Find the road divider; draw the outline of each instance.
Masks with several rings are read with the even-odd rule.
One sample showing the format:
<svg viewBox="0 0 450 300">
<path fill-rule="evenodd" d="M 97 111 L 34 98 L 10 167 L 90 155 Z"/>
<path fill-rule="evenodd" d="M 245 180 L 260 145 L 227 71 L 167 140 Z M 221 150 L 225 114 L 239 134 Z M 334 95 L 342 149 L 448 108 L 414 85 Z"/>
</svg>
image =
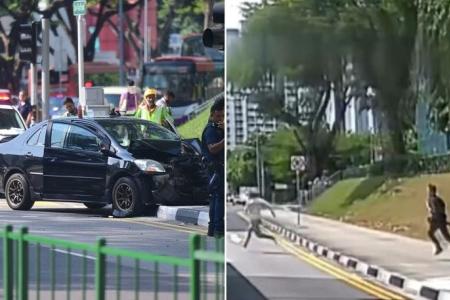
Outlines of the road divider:
<svg viewBox="0 0 450 300">
<path fill-rule="evenodd" d="M 191 207 L 175 206 L 159 206 L 157 213 L 157 218 L 164 220 L 168 220 L 177 221 L 189 224 L 198 225 L 198 226 L 207 227 L 209 222 L 209 208 L 206 206 L 195 206 Z"/>
</svg>

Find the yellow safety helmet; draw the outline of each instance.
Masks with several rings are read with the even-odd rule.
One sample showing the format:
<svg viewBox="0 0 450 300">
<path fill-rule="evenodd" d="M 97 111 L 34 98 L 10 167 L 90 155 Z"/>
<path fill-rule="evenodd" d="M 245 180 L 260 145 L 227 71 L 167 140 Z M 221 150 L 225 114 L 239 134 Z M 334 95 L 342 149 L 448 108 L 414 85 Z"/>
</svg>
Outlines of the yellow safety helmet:
<svg viewBox="0 0 450 300">
<path fill-rule="evenodd" d="M 154 95 L 155 97 L 157 96 L 157 92 L 156 89 L 150 88 L 149 88 L 145 91 L 144 96 L 145 99 L 148 95 Z"/>
</svg>

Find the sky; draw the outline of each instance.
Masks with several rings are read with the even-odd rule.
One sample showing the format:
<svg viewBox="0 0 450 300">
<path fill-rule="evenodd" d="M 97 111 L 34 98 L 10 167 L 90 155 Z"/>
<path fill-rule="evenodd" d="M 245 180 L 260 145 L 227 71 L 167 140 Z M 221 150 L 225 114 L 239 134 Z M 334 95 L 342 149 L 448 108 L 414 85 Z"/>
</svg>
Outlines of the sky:
<svg viewBox="0 0 450 300">
<path fill-rule="evenodd" d="M 242 20 L 242 16 L 240 11 L 240 7 L 242 3 L 247 2 L 260 2 L 260 0 L 226 0 L 225 3 L 225 20 L 226 28 L 231 29 L 240 29 L 240 21 Z"/>
</svg>

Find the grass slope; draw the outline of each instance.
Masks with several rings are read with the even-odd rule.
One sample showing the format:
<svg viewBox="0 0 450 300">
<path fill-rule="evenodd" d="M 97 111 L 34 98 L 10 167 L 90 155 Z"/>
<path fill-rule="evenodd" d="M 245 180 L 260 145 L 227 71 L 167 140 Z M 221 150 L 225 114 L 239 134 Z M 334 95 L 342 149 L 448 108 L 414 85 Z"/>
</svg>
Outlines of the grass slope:
<svg viewBox="0 0 450 300">
<path fill-rule="evenodd" d="M 438 187 L 438 192 L 450 208 L 450 174 L 441 174 L 437 175 L 426 175 L 418 177 L 395 179 L 386 179 L 381 177 L 345 180 L 340 182 L 323 194 L 310 205 L 309 211 L 314 214 L 336 219 L 355 224 L 417 238 L 426 239 L 427 224 L 426 220 L 427 212 L 425 201 L 427 196 L 426 189 L 428 183 L 435 183 Z"/>
<path fill-rule="evenodd" d="M 194 118 L 182 125 L 177 128 L 180 134 L 183 138 L 197 138 L 201 139 L 201 135 L 208 121 L 210 109 L 210 105 L 207 108 Z"/>
</svg>

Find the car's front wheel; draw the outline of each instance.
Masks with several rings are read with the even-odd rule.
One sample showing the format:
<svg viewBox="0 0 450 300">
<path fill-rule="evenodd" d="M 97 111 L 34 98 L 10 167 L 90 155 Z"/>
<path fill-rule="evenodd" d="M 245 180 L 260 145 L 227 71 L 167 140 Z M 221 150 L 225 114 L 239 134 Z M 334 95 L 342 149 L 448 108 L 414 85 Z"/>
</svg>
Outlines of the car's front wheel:
<svg viewBox="0 0 450 300">
<path fill-rule="evenodd" d="M 5 188 L 5 195 L 7 203 L 10 208 L 14 210 L 27 210 L 31 209 L 34 204 L 30 196 L 29 186 L 27 180 L 22 174 L 18 173 L 9 177 L 6 183 Z"/>
<path fill-rule="evenodd" d="M 87 208 L 92 209 L 100 209 L 106 206 L 108 204 L 98 203 L 93 203 L 85 202 L 87 203 L 83 203 Z"/>
<path fill-rule="evenodd" d="M 112 192 L 112 200 L 114 212 L 113 211 L 114 216 L 121 217 L 129 217 L 134 215 L 138 215 L 142 211 L 143 205 L 139 196 L 140 194 L 138 188 L 136 184 L 131 178 L 127 177 L 122 177 L 115 182 Z"/>
</svg>

